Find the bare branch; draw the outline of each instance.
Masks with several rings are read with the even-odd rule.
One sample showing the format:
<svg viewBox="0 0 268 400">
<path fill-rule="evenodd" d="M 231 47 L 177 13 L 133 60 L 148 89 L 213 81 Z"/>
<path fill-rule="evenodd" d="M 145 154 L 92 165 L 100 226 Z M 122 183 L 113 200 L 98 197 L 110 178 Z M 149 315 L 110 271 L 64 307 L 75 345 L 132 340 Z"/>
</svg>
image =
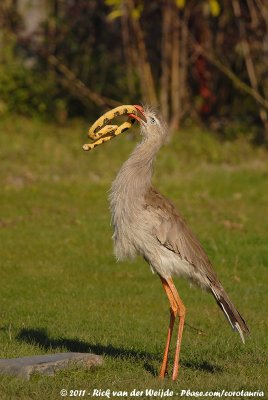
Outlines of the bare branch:
<svg viewBox="0 0 268 400">
<path fill-rule="evenodd" d="M 65 78 L 65 82 L 69 82 L 68 87 L 75 86 L 80 92 L 76 96 L 81 98 L 81 96 L 88 98 L 96 104 L 100 106 L 108 106 L 115 107 L 121 104 L 115 100 L 102 96 L 91 90 L 79 79 L 75 75 L 68 67 L 58 60 L 55 56 L 50 54 L 47 59 L 50 64 L 54 66 L 63 74 Z M 75 90 L 71 92 L 75 94 Z"/>
</svg>

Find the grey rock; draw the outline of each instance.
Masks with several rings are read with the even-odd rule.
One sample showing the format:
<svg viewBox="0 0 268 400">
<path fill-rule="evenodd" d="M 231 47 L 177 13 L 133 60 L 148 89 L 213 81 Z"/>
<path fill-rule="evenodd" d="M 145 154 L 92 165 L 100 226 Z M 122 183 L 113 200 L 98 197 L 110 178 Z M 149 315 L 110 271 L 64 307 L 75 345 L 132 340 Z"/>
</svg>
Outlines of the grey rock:
<svg viewBox="0 0 268 400">
<path fill-rule="evenodd" d="M 45 375 L 53 375 L 57 370 L 67 368 L 71 364 L 77 364 L 90 369 L 90 368 L 102 365 L 103 361 L 103 357 L 90 353 L 81 353 L 70 352 L 66 353 L 60 353 L 16 358 L 8 359 L 0 359 L 0 374 L 5 374 L 17 376 L 29 379 L 33 373 L 37 373 Z"/>
</svg>

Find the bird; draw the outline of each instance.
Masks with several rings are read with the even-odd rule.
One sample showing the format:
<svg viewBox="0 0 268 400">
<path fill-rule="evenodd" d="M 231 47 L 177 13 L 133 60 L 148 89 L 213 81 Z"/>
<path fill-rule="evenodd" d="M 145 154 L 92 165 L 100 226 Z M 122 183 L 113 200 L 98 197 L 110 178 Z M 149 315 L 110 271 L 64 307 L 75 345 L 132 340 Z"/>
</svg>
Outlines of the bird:
<svg viewBox="0 0 268 400">
<path fill-rule="evenodd" d="M 129 114 L 129 117 L 136 119 L 140 125 L 141 142 L 137 145 L 129 158 L 125 161 L 112 184 L 109 196 L 110 209 L 112 217 L 114 250 L 117 260 L 124 260 L 140 254 L 149 265 L 153 273 L 159 276 L 170 304 L 170 320 L 164 353 L 159 376 L 164 379 L 168 372 L 168 362 L 171 339 L 176 318 L 178 319 L 178 327 L 172 376 L 172 381 L 178 378 L 180 353 L 186 310 L 173 281 L 174 276 L 186 278 L 192 283 L 211 293 L 227 319 L 233 330 L 238 331 L 244 344 L 244 334 L 250 334 L 246 323 L 231 301 L 219 280 L 204 249 L 179 212 L 171 201 L 155 189 L 152 185 L 153 166 L 156 155 L 169 136 L 168 126 L 156 110 L 151 107 L 134 106 L 137 110 L 137 114 Z"/>
</svg>

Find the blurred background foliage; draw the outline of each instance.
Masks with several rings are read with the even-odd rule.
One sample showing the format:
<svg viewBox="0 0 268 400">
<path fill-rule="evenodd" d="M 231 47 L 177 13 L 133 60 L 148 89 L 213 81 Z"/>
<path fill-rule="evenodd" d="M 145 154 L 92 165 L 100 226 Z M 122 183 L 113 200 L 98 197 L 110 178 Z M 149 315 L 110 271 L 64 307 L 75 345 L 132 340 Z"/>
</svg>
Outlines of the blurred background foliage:
<svg viewBox="0 0 268 400">
<path fill-rule="evenodd" d="M 230 139 L 242 134 L 259 143 L 268 143 L 268 4 L 266 0 L 151 0 L 0 0 L 0 115 L 14 113 L 54 120 L 63 123 L 70 117 L 85 116 L 92 118 L 100 114 L 100 109 L 110 108 L 125 103 L 148 103 L 158 106 L 172 129 L 177 129 L 189 120 L 204 125 Z"/>
</svg>

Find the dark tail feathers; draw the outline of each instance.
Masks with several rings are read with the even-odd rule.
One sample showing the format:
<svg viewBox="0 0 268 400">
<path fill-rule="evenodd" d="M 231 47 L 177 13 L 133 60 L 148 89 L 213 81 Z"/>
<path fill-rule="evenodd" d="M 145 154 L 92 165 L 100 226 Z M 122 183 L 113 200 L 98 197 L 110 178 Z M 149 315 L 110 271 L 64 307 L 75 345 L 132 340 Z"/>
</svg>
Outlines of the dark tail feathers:
<svg viewBox="0 0 268 400">
<path fill-rule="evenodd" d="M 246 324 L 246 323 L 240 314 L 230 300 L 228 296 L 222 287 L 212 287 L 211 285 L 211 290 L 219 306 L 222 310 L 223 311 L 225 316 L 232 328 L 232 329 L 237 331 L 240 335 L 242 342 L 245 343 L 244 334 L 249 334 L 250 332 Z"/>
</svg>

